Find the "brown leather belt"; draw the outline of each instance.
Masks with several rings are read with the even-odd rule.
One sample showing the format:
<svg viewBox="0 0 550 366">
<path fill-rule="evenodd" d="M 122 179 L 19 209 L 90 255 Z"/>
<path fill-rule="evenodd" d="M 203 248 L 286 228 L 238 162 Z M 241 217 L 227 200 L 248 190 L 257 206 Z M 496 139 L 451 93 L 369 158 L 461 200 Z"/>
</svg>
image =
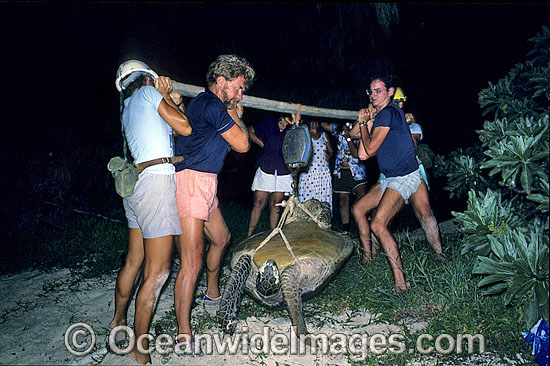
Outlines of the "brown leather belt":
<svg viewBox="0 0 550 366">
<path fill-rule="evenodd" d="M 174 164 L 182 161 L 185 159 L 181 156 L 176 156 L 172 157 L 167 157 L 159 158 L 151 160 L 136 164 L 135 165 L 138 171 L 138 173 L 140 173 L 147 168 L 154 165 L 168 163 Z"/>
</svg>

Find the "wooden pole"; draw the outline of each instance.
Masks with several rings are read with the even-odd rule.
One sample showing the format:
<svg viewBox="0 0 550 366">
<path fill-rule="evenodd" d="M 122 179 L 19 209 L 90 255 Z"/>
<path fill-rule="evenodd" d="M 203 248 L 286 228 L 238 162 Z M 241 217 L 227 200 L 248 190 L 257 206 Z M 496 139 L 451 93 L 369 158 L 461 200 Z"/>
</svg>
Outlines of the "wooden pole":
<svg viewBox="0 0 550 366">
<path fill-rule="evenodd" d="M 299 109 L 300 104 L 277 101 L 251 96 L 245 95 L 240 103 L 245 107 L 249 107 L 259 109 L 283 113 L 297 113 Z M 341 110 L 315 107 L 311 106 L 301 105 L 300 110 L 301 114 L 316 117 L 320 117 L 350 120 L 357 120 L 359 115 L 359 111 Z M 184 96 L 193 97 L 204 91 L 205 88 L 173 81 L 172 83 L 174 92 L 178 92 Z"/>
</svg>

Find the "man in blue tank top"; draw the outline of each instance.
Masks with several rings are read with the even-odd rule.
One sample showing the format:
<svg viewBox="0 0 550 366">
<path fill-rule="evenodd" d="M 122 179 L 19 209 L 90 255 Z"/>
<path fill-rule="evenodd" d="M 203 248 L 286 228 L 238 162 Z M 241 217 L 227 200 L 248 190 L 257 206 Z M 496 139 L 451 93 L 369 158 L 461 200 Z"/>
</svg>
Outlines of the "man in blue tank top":
<svg viewBox="0 0 550 366">
<path fill-rule="evenodd" d="M 406 201 L 410 200 L 416 216 L 419 220 L 430 244 L 439 258 L 442 254 L 441 243 L 438 226 L 430 206 L 426 184 L 421 178 L 411 135 L 402 110 L 391 102 L 396 87 L 390 77 L 376 77 L 371 81 L 369 91 L 371 103 L 376 109 L 376 116 L 368 109 L 362 109 L 359 114 L 359 128 L 363 150 L 367 159 L 376 155 L 381 173 L 386 176 L 381 182 L 374 185 L 368 193 L 353 206 L 353 213 L 358 225 L 361 243 L 365 249 L 363 260 L 368 262 L 376 252 L 376 247 L 371 245 L 371 230 L 378 238 L 388 258 L 394 277 L 394 286 L 397 291 L 406 291 L 409 286 L 405 279 L 402 262 L 399 252 L 397 242 L 389 230 L 389 223 L 402 207 Z M 376 213 L 369 225 L 366 214 L 377 207 Z"/>
</svg>

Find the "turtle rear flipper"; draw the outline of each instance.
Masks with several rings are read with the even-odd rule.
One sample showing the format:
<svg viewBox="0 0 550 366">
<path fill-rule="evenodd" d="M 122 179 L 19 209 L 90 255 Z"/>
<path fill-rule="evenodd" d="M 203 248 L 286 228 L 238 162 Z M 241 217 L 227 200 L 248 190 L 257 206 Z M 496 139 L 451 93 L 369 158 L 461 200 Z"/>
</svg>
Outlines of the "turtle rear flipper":
<svg viewBox="0 0 550 366">
<path fill-rule="evenodd" d="M 234 333 L 236 326 L 236 321 L 241 303 L 246 281 L 250 273 L 251 267 L 251 255 L 242 255 L 232 271 L 225 285 L 220 304 L 218 314 L 218 316 L 221 332 L 231 335 Z"/>
<path fill-rule="evenodd" d="M 302 307 L 302 296 L 300 289 L 300 285 L 302 273 L 300 267 L 295 262 L 284 269 L 281 275 L 281 283 L 283 295 L 292 324 L 297 329 L 297 336 L 308 334 L 303 314 Z"/>
</svg>

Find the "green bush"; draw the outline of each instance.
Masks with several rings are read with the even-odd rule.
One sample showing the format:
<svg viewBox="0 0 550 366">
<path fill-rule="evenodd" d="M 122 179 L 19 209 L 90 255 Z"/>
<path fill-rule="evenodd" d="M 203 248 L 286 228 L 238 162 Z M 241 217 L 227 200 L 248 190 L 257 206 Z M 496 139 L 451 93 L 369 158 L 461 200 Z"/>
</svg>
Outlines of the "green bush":
<svg viewBox="0 0 550 366">
<path fill-rule="evenodd" d="M 449 156 L 444 157 L 438 155 L 435 160 L 434 175 L 447 178 L 447 183 L 444 189 L 450 192 L 450 198 L 459 197 L 471 190 L 478 191 L 482 191 L 488 188 L 491 183 L 481 168 L 481 162 L 483 158 L 483 154 L 480 146 L 476 146 L 464 149 L 460 148 L 450 153 Z"/>
<path fill-rule="evenodd" d="M 545 27 L 531 40 L 534 44 L 534 49 L 527 54 L 533 58 L 513 67 L 507 76 L 480 92 L 478 98 L 484 116 L 491 116 L 493 120 L 486 120 L 481 130 L 477 131 L 481 144 L 475 147 L 451 153 L 448 157 L 439 157 L 436 163 L 436 174 L 448 177 L 447 189 L 456 197 L 468 193 L 466 212 L 452 212 L 462 223 L 461 231 L 466 234 L 462 246 L 462 254 L 475 253 L 478 259 L 472 273 L 483 276 L 478 285 L 485 288 L 485 295 L 502 294 L 505 305 L 514 304 L 525 304 L 523 311 L 524 320 L 529 328 L 541 317 L 548 321 L 549 270 L 548 266 L 549 148 L 550 52 L 550 29 Z"/>
</svg>

